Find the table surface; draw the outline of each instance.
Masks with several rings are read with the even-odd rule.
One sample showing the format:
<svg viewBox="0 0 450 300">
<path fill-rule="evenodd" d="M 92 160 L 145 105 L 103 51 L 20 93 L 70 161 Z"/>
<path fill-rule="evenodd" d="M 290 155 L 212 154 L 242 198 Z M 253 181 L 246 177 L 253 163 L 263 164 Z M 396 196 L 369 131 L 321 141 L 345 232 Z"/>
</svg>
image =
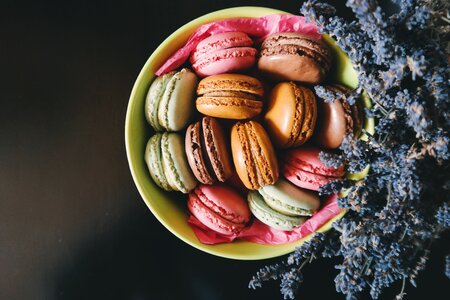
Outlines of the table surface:
<svg viewBox="0 0 450 300">
<path fill-rule="evenodd" d="M 281 260 L 275 259 L 264 261 L 234 261 L 206 254 L 189 246 L 171 234 L 155 219 L 139 196 L 128 169 L 124 143 L 124 122 L 128 98 L 134 82 L 144 62 L 161 41 L 180 26 L 196 17 L 218 9 L 246 5 L 255 5 L 271 7 L 297 13 L 301 1 L 136 1 L 131 2 L 87 1 L 45 3 L 38 1 L 27 3 L 12 0 L 0 2 L 0 85 L 1 89 L 0 130 L 0 263 L 0 299 L 281 299 L 277 283 L 273 282 L 256 291 L 247 289 L 249 278 L 263 265 Z M 338 273 L 333 267 L 339 260 L 322 260 L 305 267 L 305 281 L 299 293 L 299 299 L 344 299 L 342 295 L 335 293 L 333 278 Z M 449 292 L 449 283 L 443 274 L 445 250 L 441 242 L 434 245 L 434 253 L 427 268 L 418 279 L 418 289 L 407 286 L 408 299 L 423 299 L 424 295 Z M 382 299 L 393 299 L 401 284 L 388 290 Z"/>
</svg>

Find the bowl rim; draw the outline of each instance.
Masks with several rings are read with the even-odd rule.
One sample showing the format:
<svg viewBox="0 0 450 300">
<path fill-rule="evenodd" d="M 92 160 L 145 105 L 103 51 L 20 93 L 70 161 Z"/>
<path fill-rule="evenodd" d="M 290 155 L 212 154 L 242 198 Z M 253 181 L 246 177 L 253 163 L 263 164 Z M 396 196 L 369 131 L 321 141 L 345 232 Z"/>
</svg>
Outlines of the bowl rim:
<svg viewBox="0 0 450 300">
<path fill-rule="evenodd" d="M 332 223 L 345 215 L 346 210 L 342 209 L 340 213 L 328 221 L 314 232 L 296 241 L 281 245 L 286 246 L 292 244 L 292 246 L 285 250 L 275 249 L 278 245 L 267 245 L 255 244 L 258 245 L 273 248 L 273 251 L 267 251 L 271 255 L 263 255 L 259 252 L 254 254 L 250 253 L 234 254 L 230 254 L 214 249 L 214 245 L 209 245 L 200 243 L 196 244 L 183 236 L 172 226 L 163 220 L 158 212 L 147 198 L 141 185 L 139 177 L 135 169 L 134 165 L 142 162 L 134 160 L 131 154 L 130 128 L 132 111 L 138 88 L 145 74 L 150 68 L 151 64 L 163 49 L 179 36 L 184 34 L 184 32 L 191 29 L 216 20 L 237 17 L 249 17 L 249 10 L 252 10 L 252 15 L 259 15 L 261 16 L 273 14 L 291 14 L 281 10 L 266 7 L 252 6 L 242 6 L 219 10 L 203 15 L 190 21 L 179 28 L 167 37 L 151 54 L 144 65 L 135 81 L 128 101 L 125 122 L 125 145 L 127 158 L 130 171 L 134 182 L 142 199 L 155 217 L 164 227 L 181 240 L 193 247 L 210 254 L 226 258 L 242 260 L 257 260 L 273 258 L 293 252 L 296 248 L 314 236 L 318 232 L 326 232 L 332 227 Z M 369 130 L 372 134 L 374 124 L 372 119 L 366 118 L 366 126 Z M 370 107 L 370 100 L 364 99 L 366 106 Z M 361 174 L 363 177 L 368 171 L 368 167 Z M 239 241 L 243 243 L 250 243 L 252 242 Z"/>
</svg>

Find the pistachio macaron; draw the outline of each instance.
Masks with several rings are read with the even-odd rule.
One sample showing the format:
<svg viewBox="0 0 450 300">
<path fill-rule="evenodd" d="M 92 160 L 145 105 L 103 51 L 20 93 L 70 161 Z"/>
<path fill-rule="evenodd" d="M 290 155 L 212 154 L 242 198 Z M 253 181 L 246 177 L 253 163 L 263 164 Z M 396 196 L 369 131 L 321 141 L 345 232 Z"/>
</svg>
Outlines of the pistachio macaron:
<svg viewBox="0 0 450 300">
<path fill-rule="evenodd" d="M 285 215 L 294 216 L 311 216 L 320 208 L 320 200 L 318 194 L 315 192 L 299 188 L 295 186 L 286 180 L 280 178 L 275 184 L 262 187 L 259 192 L 269 206 L 276 211 Z"/>
<path fill-rule="evenodd" d="M 166 132 L 164 133 L 157 133 L 150 138 L 147 144 L 145 154 L 145 158 L 151 177 L 156 184 L 167 191 L 179 191 L 183 193 L 188 193 L 195 188 L 197 182 L 189 167 L 185 153 L 185 149 L 184 140 L 180 134 Z"/>
<path fill-rule="evenodd" d="M 187 124 L 191 118 L 194 112 L 194 104 L 195 92 L 198 82 L 197 76 L 187 68 L 184 68 L 177 72 L 171 72 L 156 78 L 151 84 L 146 97 L 145 110 L 146 119 L 156 132 L 164 130 L 174 132 L 183 129 Z"/>
<path fill-rule="evenodd" d="M 297 216 L 289 216 L 281 213 L 271 208 L 266 202 L 261 194 L 257 191 L 250 191 L 247 197 L 248 202 L 250 210 L 255 217 L 263 223 L 275 229 L 286 231 L 291 231 L 302 224 L 307 220 L 307 217 Z"/>
</svg>

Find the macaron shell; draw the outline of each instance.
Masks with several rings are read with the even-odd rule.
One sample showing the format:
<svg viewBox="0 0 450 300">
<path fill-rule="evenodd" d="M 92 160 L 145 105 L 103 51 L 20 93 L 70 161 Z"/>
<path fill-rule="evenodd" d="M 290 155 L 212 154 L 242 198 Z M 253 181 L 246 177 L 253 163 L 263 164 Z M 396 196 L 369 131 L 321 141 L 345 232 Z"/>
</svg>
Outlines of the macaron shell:
<svg viewBox="0 0 450 300">
<path fill-rule="evenodd" d="M 194 111 L 193 107 L 194 107 L 195 92 L 198 82 L 197 76 L 188 69 L 184 68 L 173 76 L 168 83 L 160 103 L 158 111 L 158 120 L 162 127 L 169 131 L 178 131 L 184 128 L 191 118 Z"/>
<path fill-rule="evenodd" d="M 336 168 L 328 166 L 321 162 L 320 157 L 320 152 L 325 150 L 315 147 L 309 146 L 306 146 L 294 149 L 287 152 L 284 156 L 285 165 L 311 173 L 316 174 L 327 176 L 336 177 L 343 177 L 345 173 L 343 166 Z"/>
<path fill-rule="evenodd" d="M 283 148 L 287 146 L 295 120 L 296 120 L 295 116 L 297 113 L 297 122 L 303 123 L 303 106 L 297 107 L 297 102 L 291 84 L 287 82 L 282 82 L 284 83 L 277 84 L 272 90 L 268 101 L 266 114 L 264 116 L 266 127 L 276 147 Z"/>
<path fill-rule="evenodd" d="M 186 131 L 185 140 L 185 147 L 187 159 L 193 173 L 199 182 L 206 184 L 212 184 L 215 182 L 215 178 L 213 176 L 208 170 L 204 157 L 206 154 L 203 150 L 201 139 L 203 138 L 200 127 L 201 126 L 200 122 L 196 122 L 196 123 L 189 125 Z"/>
<path fill-rule="evenodd" d="M 299 187 L 315 191 L 319 191 L 320 187 L 325 185 L 333 180 L 337 180 L 339 178 L 312 173 L 299 169 L 293 168 L 289 166 L 285 166 L 282 171 L 285 178 L 295 185 Z"/>
<path fill-rule="evenodd" d="M 195 192 L 202 202 L 224 218 L 234 223 L 239 223 L 246 224 L 250 220 L 251 214 L 245 199 L 237 192 L 233 189 L 227 186 L 220 184 L 215 185 L 202 185 L 197 188 Z"/>
<path fill-rule="evenodd" d="M 269 78 L 276 81 L 296 81 L 308 84 L 317 84 L 323 81 L 326 74 L 317 63 L 316 61 L 308 57 L 288 54 L 279 54 L 281 55 L 261 56 L 257 63 L 259 70 Z"/>
<path fill-rule="evenodd" d="M 256 49 L 248 47 L 238 47 L 236 48 L 232 48 L 220 50 L 203 56 L 192 65 L 193 68 L 199 76 L 204 77 L 217 74 L 227 73 L 245 70 L 251 68 L 256 62 L 256 56 L 257 52 Z"/>
<path fill-rule="evenodd" d="M 310 191 L 303 190 L 296 187 L 284 179 L 280 179 L 272 185 L 268 185 L 259 190 L 265 201 L 271 208 L 281 213 L 289 215 L 299 215 L 310 216 L 316 211 L 317 211 L 320 205 L 320 200 L 317 194 Z"/>
<path fill-rule="evenodd" d="M 254 157 L 258 166 L 262 181 L 260 184 L 262 188 L 262 186 L 275 183 L 278 179 L 279 173 L 278 165 L 278 161 L 276 156 L 275 151 L 269 138 L 265 130 L 261 124 L 255 121 L 250 121 L 246 123 L 247 132 L 250 136 L 250 142 L 252 149 Z"/>
<path fill-rule="evenodd" d="M 263 127 L 258 123 L 254 121 L 250 121 L 245 123 L 237 123 L 232 127 L 231 134 L 232 154 L 237 173 L 244 184 L 249 189 L 258 189 L 268 184 L 272 184 L 278 180 L 278 164 L 273 147 L 269 138 Z"/>
<path fill-rule="evenodd" d="M 346 130 L 346 120 L 344 110 L 340 101 L 326 102 L 319 98 L 318 103 L 318 116 L 316 129 L 314 135 L 314 139 L 315 143 L 323 147 L 330 149 L 338 148 L 341 144 L 345 136 Z"/>
<path fill-rule="evenodd" d="M 311 90 L 305 87 L 297 85 L 293 82 L 284 82 L 278 84 L 273 88 L 269 98 L 267 111 L 264 117 L 267 128 L 270 135 L 274 141 L 275 146 L 279 148 L 286 148 L 299 146 L 309 140 L 313 133 L 316 121 L 317 111 L 317 107 L 315 97 Z"/>
<path fill-rule="evenodd" d="M 229 144 L 223 133 L 222 128 L 217 120 L 213 118 L 209 117 L 203 117 L 202 123 L 204 143 L 210 163 L 217 178 L 219 182 L 224 182 L 231 176 L 233 172 L 230 155 L 229 148 Z"/>
<path fill-rule="evenodd" d="M 307 54 L 314 54 L 320 56 L 323 61 L 329 64 L 331 59 L 329 47 L 320 39 L 316 39 L 311 36 L 294 32 L 280 32 L 272 35 L 266 38 L 263 42 L 261 46 L 262 49 L 272 49 L 277 47 L 290 46 L 296 46 L 295 50 L 303 50 Z"/>
<path fill-rule="evenodd" d="M 185 151 L 184 139 L 178 133 L 169 133 L 165 132 L 162 136 L 161 144 L 164 173 L 170 185 L 173 189 L 183 193 L 187 193 L 196 187 L 197 182 L 188 164 Z"/>
<path fill-rule="evenodd" d="M 151 125 L 155 131 L 162 131 L 163 127 L 159 123 L 158 116 L 158 112 L 159 104 L 166 88 L 167 84 L 176 72 L 171 72 L 156 78 L 151 85 L 148 92 L 146 97 L 145 108 L 145 115 L 148 122 Z"/>
<path fill-rule="evenodd" d="M 198 43 L 190 58 L 190 63 L 195 63 L 202 56 L 211 52 L 212 52 L 228 48 L 252 46 L 253 42 L 251 38 L 245 33 L 241 32 L 225 32 L 223 33 L 215 34 L 208 37 L 204 39 Z"/>
<path fill-rule="evenodd" d="M 145 153 L 145 160 L 149 170 L 149 172 L 154 182 L 160 187 L 167 191 L 173 190 L 169 184 L 165 176 L 163 168 L 162 161 L 161 142 L 162 134 L 158 133 L 150 138 L 147 143 Z"/>
<path fill-rule="evenodd" d="M 263 96 L 264 92 L 263 86 L 261 82 L 257 79 L 253 77 L 241 74 L 219 74 L 204 78 L 199 82 L 197 90 L 197 94 L 201 95 L 217 91 L 236 91 Z"/>
<path fill-rule="evenodd" d="M 250 209 L 254 216 L 259 220 L 269 226 L 278 230 L 291 231 L 297 227 L 305 222 L 307 218 L 303 217 L 296 217 L 284 215 L 274 210 L 267 205 L 260 194 L 255 191 L 251 191 L 248 195 L 248 201 Z"/>
<path fill-rule="evenodd" d="M 252 155 L 249 139 L 247 136 L 246 129 L 242 123 L 236 123 L 231 130 L 231 144 L 233 161 L 238 175 L 245 187 L 249 189 L 259 189 L 258 180 L 256 167 Z"/>
<path fill-rule="evenodd" d="M 198 111 L 205 115 L 219 118 L 232 119 L 242 120 L 251 118 L 257 115 L 262 111 L 263 105 L 262 101 L 258 100 L 249 100 L 244 98 L 216 97 L 199 97 L 196 101 L 196 107 Z"/>
</svg>

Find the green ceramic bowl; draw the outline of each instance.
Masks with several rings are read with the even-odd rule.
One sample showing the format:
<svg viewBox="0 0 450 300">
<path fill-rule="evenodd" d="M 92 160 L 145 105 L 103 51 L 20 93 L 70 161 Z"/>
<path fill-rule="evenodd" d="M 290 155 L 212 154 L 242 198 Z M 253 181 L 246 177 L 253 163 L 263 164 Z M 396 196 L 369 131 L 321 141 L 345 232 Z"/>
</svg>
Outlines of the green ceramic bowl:
<svg viewBox="0 0 450 300">
<path fill-rule="evenodd" d="M 169 36 L 151 55 L 142 69 L 133 87 L 129 101 L 126 118 L 125 131 L 125 139 L 127 155 L 130 168 L 134 181 L 143 199 L 156 218 L 170 231 L 179 238 L 192 246 L 208 253 L 223 257 L 246 260 L 254 260 L 271 258 L 292 252 L 295 248 L 303 243 L 309 236 L 295 242 L 281 245 L 262 245 L 254 243 L 239 241 L 215 245 L 207 245 L 200 243 L 187 223 L 188 216 L 186 206 L 185 196 L 180 193 L 167 193 L 156 186 L 151 179 L 144 158 L 145 145 L 152 133 L 151 128 L 147 123 L 144 114 L 144 105 L 146 93 L 155 75 L 156 70 L 178 49 L 184 44 L 197 27 L 203 24 L 222 19 L 237 17 L 259 17 L 270 14 L 285 13 L 274 9 L 259 7 L 238 7 L 218 11 L 205 15 L 188 23 Z M 354 88 L 357 83 L 357 74 L 353 69 L 346 55 L 336 46 L 331 38 L 325 36 L 325 39 L 333 49 L 335 61 L 331 76 L 334 82 L 341 83 Z M 345 211 L 317 230 L 321 232 L 329 230 L 333 221 L 342 217 Z M 369 120 L 366 123 L 366 128 L 373 128 L 373 121 Z M 355 177 L 365 176 L 360 174 Z"/>
</svg>

